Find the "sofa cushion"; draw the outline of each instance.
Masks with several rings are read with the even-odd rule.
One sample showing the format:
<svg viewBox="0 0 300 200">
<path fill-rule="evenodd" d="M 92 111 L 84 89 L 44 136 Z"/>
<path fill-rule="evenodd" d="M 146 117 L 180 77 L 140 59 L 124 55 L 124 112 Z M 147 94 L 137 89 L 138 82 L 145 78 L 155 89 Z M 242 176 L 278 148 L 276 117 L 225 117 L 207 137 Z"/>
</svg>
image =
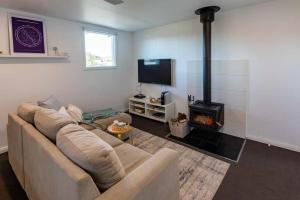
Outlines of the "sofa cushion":
<svg viewBox="0 0 300 200">
<path fill-rule="evenodd" d="M 94 133 L 103 140 L 113 147 L 115 147 L 119 145 L 123 144 L 123 142 L 117 138 L 99 129 L 93 129 L 95 130 L 90 131 Z"/>
<path fill-rule="evenodd" d="M 66 126 L 59 131 L 57 135 L 57 147 L 70 159 L 75 163 L 88 172 L 93 178 L 100 191 L 104 191 L 116 183 L 120 180 L 125 176 L 125 171 L 120 160 L 117 155 L 113 148 L 99 137 L 93 133 L 84 129 L 77 125 L 71 124 Z"/>
<path fill-rule="evenodd" d="M 42 100 L 37 102 L 39 106 L 43 107 L 44 108 L 58 110 L 62 107 L 61 103 L 53 96 L 51 96 L 45 100 Z"/>
<path fill-rule="evenodd" d="M 127 174 L 134 170 L 135 169 L 152 156 L 151 155 L 151 154 L 131 145 L 125 143 L 123 144 L 118 146 L 114 148 L 122 163 L 125 169 L 126 173 Z"/>
<path fill-rule="evenodd" d="M 34 116 L 36 112 L 37 111 L 41 109 L 41 107 L 34 103 L 24 103 L 20 104 L 17 110 L 18 116 L 22 118 L 25 121 L 32 124 L 34 123 Z"/>
<path fill-rule="evenodd" d="M 55 142 L 57 133 L 61 128 L 69 124 L 70 124 L 74 123 L 72 119 L 66 115 L 62 114 L 55 110 L 51 109 L 43 109 L 45 108 L 38 110 L 35 115 L 34 118 L 35 125 L 38 130 L 52 141 Z"/>
</svg>

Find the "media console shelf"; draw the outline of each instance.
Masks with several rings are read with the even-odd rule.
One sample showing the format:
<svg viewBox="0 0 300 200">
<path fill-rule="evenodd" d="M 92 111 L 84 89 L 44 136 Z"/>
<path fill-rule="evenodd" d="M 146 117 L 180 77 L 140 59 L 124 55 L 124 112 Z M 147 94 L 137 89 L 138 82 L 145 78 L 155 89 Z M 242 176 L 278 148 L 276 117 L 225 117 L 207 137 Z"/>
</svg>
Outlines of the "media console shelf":
<svg viewBox="0 0 300 200">
<path fill-rule="evenodd" d="M 129 113 L 130 113 L 144 117 L 162 122 L 166 123 L 167 122 L 172 118 L 174 118 L 175 111 L 175 107 L 174 102 L 172 102 L 166 105 L 157 104 L 149 102 L 151 100 L 146 98 L 144 99 L 130 98 L 129 101 Z"/>
</svg>

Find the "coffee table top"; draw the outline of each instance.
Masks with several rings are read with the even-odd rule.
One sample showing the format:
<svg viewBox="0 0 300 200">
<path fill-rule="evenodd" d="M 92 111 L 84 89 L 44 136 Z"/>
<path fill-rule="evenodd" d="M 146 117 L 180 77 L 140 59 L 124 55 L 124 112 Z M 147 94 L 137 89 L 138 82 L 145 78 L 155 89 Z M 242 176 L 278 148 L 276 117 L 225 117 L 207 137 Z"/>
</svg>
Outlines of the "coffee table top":
<svg viewBox="0 0 300 200">
<path fill-rule="evenodd" d="M 113 134 L 124 134 L 129 132 L 132 128 L 130 125 L 127 125 L 123 127 L 119 127 L 115 128 L 117 127 L 113 124 L 111 125 L 107 128 L 108 132 L 112 133 Z"/>
</svg>

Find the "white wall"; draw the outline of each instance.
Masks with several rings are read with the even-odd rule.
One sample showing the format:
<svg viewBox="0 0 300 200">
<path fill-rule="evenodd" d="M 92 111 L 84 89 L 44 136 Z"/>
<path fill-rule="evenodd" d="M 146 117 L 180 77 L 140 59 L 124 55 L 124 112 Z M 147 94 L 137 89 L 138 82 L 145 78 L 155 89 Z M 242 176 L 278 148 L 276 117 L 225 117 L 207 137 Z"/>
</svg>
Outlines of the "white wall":
<svg viewBox="0 0 300 200">
<path fill-rule="evenodd" d="M 161 91 L 165 89 L 171 91 L 174 100 L 176 104 L 176 111 L 181 112 L 188 113 L 187 96 L 190 94 L 194 95 L 196 100 L 203 99 L 203 82 L 202 37 L 202 27 L 197 17 L 195 19 L 169 25 L 135 33 L 134 38 L 135 60 L 142 58 L 170 58 L 175 59 L 174 74 L 172 87 L 162 87 L 157 85 L 143 84 L 143 93 L 153 97 L 159 97 Z M 249 61 L 245 60 L 216 60 L 214 59 L 212 63 L 212 100 L 215 102 L 225 103 L 225 123 L 223 132 L 240 137 L 245 137 L 246 127 L 246 122 L 247 100 L 249 85 Z M 135 63 L 136 73 L 137 71 L 137 64 Z"/>
<path fill-rule="evenodd" d="M 256 140 L 295 150 L 300 151 L 300 104 L 300 80 L 299 76 L 300 72 L 300 62 L 299 58 L 300 46 L 300 2 L 297 0 L 276 1 L 230 11 L 218 14 L 213 25 L 213 59 L 224 61 L 244 60 L 249 62 L 249 93 L 246 101 L 248 109 L 246 120 L 246 133 L 247 137 Z M 177 102 L 184 104 L 185 97 L 186 69 L 186 60 L 199 60 L 201 51 L 201 25 L 198 18 L 192 20 L 181 22 L 136 33 L 134 36 L 134 45 L 136 54 L 136 58 L 141 57 L 169 57 L 177 59 L 176 87 L 171 89 L 177 97 Z M 161 90 L 153 86 L 144 86 L 145 92 Z"/>
<path fill-rule="evenodd" d="M 300 100 L 300 62 L 299 58 L 300 46 L 300 1 L 296 0 L 280 0 L 225 13 L 219 17 L 216 23 L 214 32 L 217 39 L 214 44 L 214 58 L 221 59 L 227 58 L 246 59 L 250 60 L 250 76 L 249 111 L 247 117 L 247 137 L 253 139 L 299 151 L 300 149 L 300 136 L 299 132 L 300 128 L 300 108 L 299 104 Z"/>
<path fill-rule="evenodd" d="M 132 50 L 132 34 L 126 32 L 118 31 L 118 61 L 120 68 L 111 70 L 84 71 L 84 66 L 83 39 L 82 30 L 83 24 L 76 23 L 53 18 L 46 18 L 48 46 L 50 50 L 55 45 L 62 51 L 69 53 L 70 57 L 67 61 L 48 59 L 8 59 L 0 58 L 0 95 L 0 150 L 7 145 L 6 136 L 6 132 L 7 114 L 16 110 L 18 104 L 25 101 L 34 101 L 46 98 L 53 93 L 63 104 L 73 103 L 86 111 L 110 107 L 123 109 L 127 107 L 127 99 L 133 91 L 128 83 L 132 73 L 131 71 L 132 57 L 130 53 Z M 0 51 L 8 51 L 8 37 L 6 9 L 0 9 Z"/>
</svg>

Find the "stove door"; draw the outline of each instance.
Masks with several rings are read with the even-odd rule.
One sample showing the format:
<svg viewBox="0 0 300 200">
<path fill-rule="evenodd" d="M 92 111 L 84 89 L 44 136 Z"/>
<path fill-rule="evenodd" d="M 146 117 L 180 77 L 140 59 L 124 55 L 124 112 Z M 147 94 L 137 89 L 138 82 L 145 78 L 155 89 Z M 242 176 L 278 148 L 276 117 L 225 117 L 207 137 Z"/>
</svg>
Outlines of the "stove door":
<svg viewBox="0 0 300 200">
<path fill-rule="evenodd" d="M 218 127 L 216 123 L 217 117 L 215 112 L 208 111 L 204 110 L 197 110 L 191 109 L 190 112 L 190 125 L 194 127 L 204 128 L 209 129 L 218 130 Z"/>
</svg>

